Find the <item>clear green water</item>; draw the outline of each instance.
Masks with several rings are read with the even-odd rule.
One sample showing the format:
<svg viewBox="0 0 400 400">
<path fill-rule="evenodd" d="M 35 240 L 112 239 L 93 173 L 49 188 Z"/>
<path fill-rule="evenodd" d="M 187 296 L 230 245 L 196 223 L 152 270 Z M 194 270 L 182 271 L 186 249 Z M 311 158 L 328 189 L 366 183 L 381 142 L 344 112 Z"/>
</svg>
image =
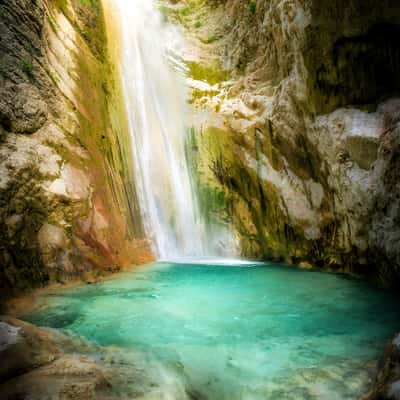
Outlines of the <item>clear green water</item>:
<svg viewBox="0 0 400 400">
<path fill-rule="evenodd" d="M 126 398 L 157 399 L 210 399 L 214 400 L 257 399 L 283 400 L 288 399 L 356 399 L 368 383 L 370 370 L 381 353 L 386 339 L 400 328 L 400 311 L 397 298 L 392 294 L 372 288 L 363 282 L 337 275 L 306 271 L 272 264 L 235 266 L 157 263 L 108 281 L 66 290 L 42 298 L 39 307 L 25 318 L 37 324 L 61 329 L 71 335 L 79 336 L 97 345 L 106 346 L 107 351 L 97 357 L 120 371 L 117 387 L 119 395 Z"/>
</svg>

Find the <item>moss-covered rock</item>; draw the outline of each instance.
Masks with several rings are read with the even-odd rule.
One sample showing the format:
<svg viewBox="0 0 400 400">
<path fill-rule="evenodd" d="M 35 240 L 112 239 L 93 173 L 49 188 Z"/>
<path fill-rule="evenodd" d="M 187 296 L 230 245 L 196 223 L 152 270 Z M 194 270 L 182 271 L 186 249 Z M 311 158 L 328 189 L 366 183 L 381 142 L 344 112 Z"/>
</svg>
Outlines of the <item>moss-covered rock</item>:
<svg viewBox="0 0 400 400">
<path fill-rule="evenodd" d="M 350 271 L 372 276 L 383 285 L 399 285 L 400 273 L 397 220 L 399 213 L 397 180 L 394 175 L 397 167 L 398 105 L 399 82 L 395 71 L 400 67 L 399 46 L 395 39 L 400 25 L 400 7 L 389 1 L 380 2 L 352 0 L 345 5 L 340 1 L 282 1 L 278 0 L 247 2 L 236 0 L 210 1 L 171 7 L 174 12 L 189 5 L 182 17 L 170 16 L 183 24 L 196 50 L 191 49 L 190 54 L 196 61 L 189 70 L 193 90 L 192 105 L 200 114 L 207 110 L 210 116 L 194 127 L 193 154 L 203 211 L 229 224 L 240 241 L 242 254 L 249 257 L 282 259 L 292 262 L 303 262 L 328 269 Z M 225 80 L 214 80 L 208 68 L 208 57 L 224 74 Z M 201 39 L 201 31 L 218 38 L 210 44 Z M 192 22 L 201 18 L 201 28 L 196 28 Z"/>
<path fill-rule="evenodd" d="M 116 270 L 127 264 L 138 263 L 149 259 L 150 253 L 145 239 L 136 201 L 130 161 L 130 148 L 119 84 L 119 75 L 110 58 L 116 55 L 110 51 L 107 44 L 108 36 L 117 32 L 110 21 L 107 30 L 101 1 L 94 0 L 13 1 L 0 4 L 1 34 L 5 44 L 1 49 L 0 121 L 2 134 L 0 148 L 0 221 L 5 228 L 0 234 L 0 283 L 2 295 L 10 291 L 45 285 L 49 282 L 83 278 Z"/>
</svg>

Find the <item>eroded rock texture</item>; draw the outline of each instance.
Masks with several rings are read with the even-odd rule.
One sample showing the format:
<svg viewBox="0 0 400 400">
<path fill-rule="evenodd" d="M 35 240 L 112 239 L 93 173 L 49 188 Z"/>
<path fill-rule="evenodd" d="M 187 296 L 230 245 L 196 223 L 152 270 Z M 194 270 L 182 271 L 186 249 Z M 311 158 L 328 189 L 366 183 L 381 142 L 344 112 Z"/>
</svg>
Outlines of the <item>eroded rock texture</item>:
<svg viewBox="0 0 400 400">
<path fill-rule="evenodd" d="M 49 282 L 92 276 L 107 270 L 115 270 L 126 264 L 144 261 L 149 255 L 147 244 L 144 240 L 129 165 L 130 155 L 118 85 L 106 46 L 107 40 L 102 7 L 99 1 L 62 0 L 0 0 L 0 225 L 0 289 L 3 295 L 10 288 L 22 289 L 43 285 Z"/>
<path fill-rule="evenodd" d="M 361 1 L 231 0 L 202 2 L 193 0 L 165 6 L 166 17 L 182 24 L 191 35 L 191 48 L 187 56 L 193 92 L 192 103 L 199 114 L 189 144 L 194 158 L 203 210 L 210 218 L 222 220 L 234 226 L 242 254 L 247 257 L 272 258 L 371 275 L 385 285 L 398 285 L 400 273 L 400 242 L 399 127 L 400 107 L 399 90 L 400 45 L 398 40 L 400 25 L 400 4 L 395 1 Z"/>
<path fill-rule="evenodd" d="M 78 398 L 84 400 L 106 398 L 111 388 L 110 375 L 105 366 L 97 363 L 93 357 L 79 353 L 83 346 L 78 346 L 73 340 L 55 332 L 48 331 L 10 317 L 0 317 L 0 353 L 2 361 L 0 365 L 0 390 L 4 399 L 15 399 L 20 398 L 41 399 L 45 398 L 58 399 L 71 399 Z"/>
<path fill-rule="evenodd" d="M 51 399 L 56 400 L 105 400 L 128 399 L 161 399 L 172 390 L 171 398 L 189 399 L 194 398 L 186 392 L 184 384 L 178 385 L 176 375 L 163 368 L 159 362 L 152 362 L 149 367 L 149 360 L 140 352 L 119 348 L 115 346 L 100 346 L 73 335 L 65 335 L 59 331 L 38 327 L 11 317 L 0 316 L 0 392 L 4 400 L 28 399 L 33 400 Z"/>
</svg>

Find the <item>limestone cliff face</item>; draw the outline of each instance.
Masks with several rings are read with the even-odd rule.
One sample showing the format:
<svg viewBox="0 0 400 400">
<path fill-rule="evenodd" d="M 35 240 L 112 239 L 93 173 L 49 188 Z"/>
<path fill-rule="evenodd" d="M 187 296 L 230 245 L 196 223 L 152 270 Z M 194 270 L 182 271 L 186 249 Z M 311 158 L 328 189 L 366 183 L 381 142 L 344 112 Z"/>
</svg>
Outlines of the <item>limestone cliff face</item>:
<svg viewBox="0 0 400 400">
<path fill-rule="evenodd" d="M 249 257 L 280 259 L 298 263 L 305 262 L 322 267 L 371 274 L 387 285 L 398 285 L 400 273 L 400 190 L 399 181 L 400 109 L 399 88 L 400 46 L 398 40 L 400 25 L 400 5 L 395 1 L 360 1 L 233 0 L 200 2 L 192 0 L 168 5 L 163 9 L 167 17 L 184 25 L 190 37 L 191 48 L 187 56 L 193 94 L 192 103 L 200 116 L 194 126 L 190 142 L 203 210 L 232 225 L 239 239 L 242 255 Z"/>
<path fill-rule="evenodd" d="M 116 71 L 111 65 L 102 7 L 97 0 L 0 0 L 0 186 L 0 290 L 38 286 L 49 282 L 94 275 L 148 259 L 149 251 L 143 237 L 129 161 L 130 157 L 123 112 Z"/>
</svg>

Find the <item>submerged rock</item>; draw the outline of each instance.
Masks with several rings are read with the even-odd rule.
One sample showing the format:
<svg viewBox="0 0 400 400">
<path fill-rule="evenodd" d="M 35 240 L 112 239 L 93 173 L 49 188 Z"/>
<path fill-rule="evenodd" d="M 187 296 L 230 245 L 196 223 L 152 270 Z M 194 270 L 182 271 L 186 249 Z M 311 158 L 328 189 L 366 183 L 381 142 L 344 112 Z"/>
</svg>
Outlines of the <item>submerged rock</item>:
<svg viewBox="0 0 400 400">
<path fill-rule="evenodd" d="M 97 346 L 76 336 L 66 336 L 56 330 L 37 327 L 31 324 L 10 317 L 0 316 L 0 395 L 2 400 L 28 399 L 37 400 L 49 399 L 58 400 L 105 400 L 128 399 L 173 399 L 188 400 L 192 398 L 187 392 L 183 377 L 177 375 L 174 368 L 169 368 L 154 360 L 149 360 L 149 355 L 112 346 L 108 347 Z"/>
<path fill-rule="evenodd" d="M 400 400 L 400 333 L 392 339 L 386 345 L 383 358 L 378 367 L 378 373 L 370 390 L 366 395 L 362 396 L 360 400 Z"/>
<path fill-rule="evenodd" d="M 57 333 L 48 331 L 9 317 L 1 317 L 0 328 L 0 392 L 3 399 L 27 398 L 32 399 L 41 399 L 45 398 L 58 399 L 98 399 L 101 391 L 108 390 L 110 385 L 106 377 L 106 370 L 89 358 L 78 354 L 65 354 L 62 348 L 68 347 L 67 344 L 70 340 Z"/>
</svg>

